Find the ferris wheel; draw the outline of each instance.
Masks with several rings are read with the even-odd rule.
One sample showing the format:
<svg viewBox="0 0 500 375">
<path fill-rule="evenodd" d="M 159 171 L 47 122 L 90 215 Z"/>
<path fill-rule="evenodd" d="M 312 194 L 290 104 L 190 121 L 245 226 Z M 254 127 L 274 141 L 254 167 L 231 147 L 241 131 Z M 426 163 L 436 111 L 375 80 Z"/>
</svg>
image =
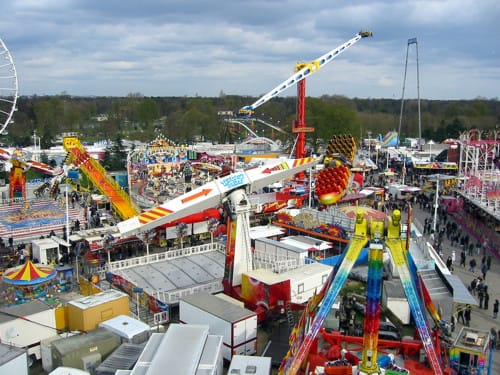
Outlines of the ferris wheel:
<svg viewBox="0 0 500 375">
<path fill-rule="evenodd" d="M 18 81 L 15 66 L 12 57 L 2 39 L 0 37 L 0 134 L 2 134 L 12 120 L 13 113 L 16 109 L 16 104 L 18 96 Z"/>
</svg>

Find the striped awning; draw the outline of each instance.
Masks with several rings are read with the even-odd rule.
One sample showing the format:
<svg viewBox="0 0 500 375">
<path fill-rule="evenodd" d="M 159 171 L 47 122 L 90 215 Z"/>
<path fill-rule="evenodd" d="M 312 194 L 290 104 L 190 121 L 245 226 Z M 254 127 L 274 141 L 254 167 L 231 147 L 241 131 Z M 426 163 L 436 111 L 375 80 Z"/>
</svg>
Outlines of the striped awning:
<svg viewBox="0 0 500 375">
<path fill-rule="evenodd" d="M 34 265 L 31 261 L 27 261 L 24 265 L 8 269 L 2 276 L 3 281 L 9 284 L 18 285 L 30 285 L 42 283 L 46 281 L 50 280 L 56 276 L 56 271 L 54 268 L 42 265 Z"/>
</svg>

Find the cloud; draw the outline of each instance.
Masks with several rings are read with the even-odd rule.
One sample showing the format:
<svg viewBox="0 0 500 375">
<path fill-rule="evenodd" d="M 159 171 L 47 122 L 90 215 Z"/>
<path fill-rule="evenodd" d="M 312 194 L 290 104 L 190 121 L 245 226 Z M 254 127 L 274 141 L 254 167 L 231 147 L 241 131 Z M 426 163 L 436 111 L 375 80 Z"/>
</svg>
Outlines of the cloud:
<svg viewBox="0 0 500 375">
<path fill-rule="evenodd" d="M 310 61 L 345 42 L 362 29 L 372 30 L 375 37 L 360 41 L 308 80 L 307 95 L 314 96 L 337 94 L 360 97 L 391 97 L 400 95 L 408 40 L 417 36 L 422 87 L 421 96 L 426 98 L 445 99 L 484 97 L 498 97 L 500 67 L 497 19 L 500 15 L 499 5 L 492 0 L 478 2 L 466 0 L 388 1 L 332 1 L 319 0 L 310 5 L 298 0 L 219 0 L 185 1 L 77 0 L 9 1 L 4 8 L 9 15 L 0 25 L 0 36 L 12 52 L 18 71 L 21 94 L 68 92 L 75 95 L 126 95 L 131 91 L 153 96 L 188 95 L 217 96 L 221 90 L 229 94 L 258 96 L 271 89 L 291 75 L 297 61 Z M 411 79 L 415 72 L 416 59 L 414 46 L 409 47 L 408 71 Z M 408 92 L 413 92 L 416 85 L 408 83 Z M 295 95 L 294 89 L 283 95 Z"/>
</svg>

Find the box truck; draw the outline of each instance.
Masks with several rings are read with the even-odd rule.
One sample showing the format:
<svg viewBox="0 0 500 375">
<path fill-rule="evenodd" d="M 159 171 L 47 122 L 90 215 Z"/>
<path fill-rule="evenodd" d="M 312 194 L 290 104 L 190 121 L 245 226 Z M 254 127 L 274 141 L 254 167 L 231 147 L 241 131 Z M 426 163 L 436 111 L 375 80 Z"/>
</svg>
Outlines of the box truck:
<svg viewBox="0 0 500 375">
<path fill-rule="evenodd" d="M 257 349 L 257 314 L 254 312 L 210 294 L 206 293 L 200 293 L 184 297 L 180 300 L 179 307 L 179 318 L 181 323 L 196 324 L 208 324 L 210 334 L 223 336 L 223 358 L 230 361 L 234 354 L 252 355 L 256 353 Z"/>
</svg>

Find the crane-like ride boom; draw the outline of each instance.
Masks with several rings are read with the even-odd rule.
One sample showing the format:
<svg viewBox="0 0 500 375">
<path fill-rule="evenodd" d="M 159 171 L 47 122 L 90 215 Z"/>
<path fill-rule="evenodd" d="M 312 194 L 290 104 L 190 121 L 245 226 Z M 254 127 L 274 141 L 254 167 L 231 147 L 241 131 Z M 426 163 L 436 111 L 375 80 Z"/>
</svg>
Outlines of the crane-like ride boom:
<svg viewBox="0 0 500 375">
<path fill-rule="evenodd" d="M 372 32 L 368 31 L 361 31 L 354 36 L 353 38 L 309 63 L 301 63 L 297 64 L 296 71 L 292 76 L 278 85 L 252 104 L 244 107 L 239 110 L 239 115 L 250 117 L 252 116 L 256 108 L 278 95 L 289 88 L 295 85 L 320 69 L 358 41 L 363 38 L 372 36 Z"/>
</svg>

